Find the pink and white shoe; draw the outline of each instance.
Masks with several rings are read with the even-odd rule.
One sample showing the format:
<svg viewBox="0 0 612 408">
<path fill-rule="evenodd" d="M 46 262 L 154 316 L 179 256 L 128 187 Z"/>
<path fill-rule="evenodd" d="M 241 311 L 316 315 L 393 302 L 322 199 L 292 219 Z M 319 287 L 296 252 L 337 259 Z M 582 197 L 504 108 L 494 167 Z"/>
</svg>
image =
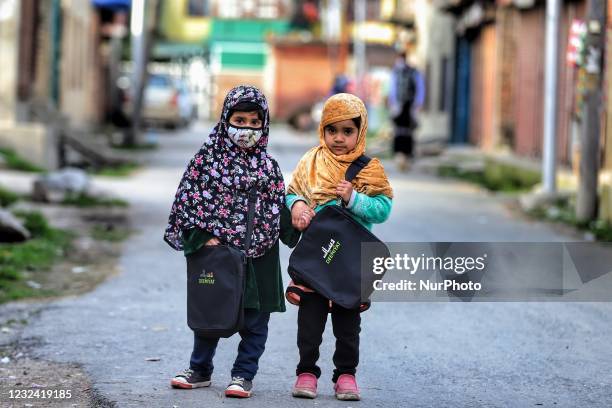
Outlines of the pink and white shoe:
<svg viewBox="0 0 612 408">
<path fill-rule="evenodd" d="M 317 378 L 314 374 L 308 373 L 303 373 L 298 376 L 292 392 L 293 397 L 314 399 L 317 395 Z"/>
<path fill-rule="evenodd" d="M 354 376 L 349 374 L 341 374 L 337 380 L 335 386 L 334 384 L 335 395 L 338 400 L 349 401 L 356 401 L 360 400 L 360 395 L 356 380 Z"/>
</svg>

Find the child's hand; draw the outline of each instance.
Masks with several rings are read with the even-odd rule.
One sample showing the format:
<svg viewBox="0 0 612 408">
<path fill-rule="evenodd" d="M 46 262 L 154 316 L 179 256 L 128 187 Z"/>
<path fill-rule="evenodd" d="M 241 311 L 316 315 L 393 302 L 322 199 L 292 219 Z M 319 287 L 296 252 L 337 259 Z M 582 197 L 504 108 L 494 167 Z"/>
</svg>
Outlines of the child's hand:
<svg viewBox="0 0 612 408">
<path fill-rule="evenodd" d="M 297 201 L 292 207 L 291 211 L 292 221 L 292 225 L 301 232 L 306 229 L 310 223 L 315 214 L 313 210 L 303 201 Z"/>
<path fill-rule="evenodd" d="M 220 243 L 219 239 L 215 237 L 213 238 L 212 238 L 205 243 L 205 246 L 212 246 L 219 245 Z"/>
<path fill-rule="evenodd" d="M 345 204 L 349 204 L 348 203 L 351 197 L 353 189 L 351 182 L 344 180 L 337 185 L 336 192 L 336 194 L 342 198 Z"/>
</svg>

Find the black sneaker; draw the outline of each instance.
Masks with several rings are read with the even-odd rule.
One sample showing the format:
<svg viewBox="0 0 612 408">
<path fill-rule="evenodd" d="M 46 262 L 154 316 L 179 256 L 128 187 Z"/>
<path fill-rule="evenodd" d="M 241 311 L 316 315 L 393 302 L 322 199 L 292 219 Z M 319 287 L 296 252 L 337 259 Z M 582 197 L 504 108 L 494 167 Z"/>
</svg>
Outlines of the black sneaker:
<svg viewBox="0 0 612 408">
<path fill-rule="evenodd" d="M 251 396 L 252 390 L 253 385 L 251 380 L 247 380 L 242 377 L 232 377 L 232 381 L 227 387 L 225 391 L 225 397 L 244 398 L 248 398 Z"/>
<path fill-rule="evenodd" d="M 211 379 L 210 375 L 206 377 L 188 368 L 181 373 L 175 376 L 171 381 L 171 385 L 173 388 L 190 389 L 203 387 L 207 387 L 211 385 Z"/>
</svg>

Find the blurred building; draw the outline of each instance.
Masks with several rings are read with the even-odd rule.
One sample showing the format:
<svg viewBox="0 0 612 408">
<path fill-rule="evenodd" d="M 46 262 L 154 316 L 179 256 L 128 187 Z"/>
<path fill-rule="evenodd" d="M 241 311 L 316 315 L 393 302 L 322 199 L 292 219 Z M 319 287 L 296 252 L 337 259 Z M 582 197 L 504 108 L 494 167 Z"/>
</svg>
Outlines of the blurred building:
<svg viewBox="0 0 612 408">
<path fill-rule="evenodd" d="M 346 72 L 348 56 L 348 34 L 346 25 L 341 14 L 340 1 L 335 2 L 336 8 L 325 8 L 324 2 L 303 1 L 295 3 L 291 13 L 290 24 L 285 33 L 278 33 L 267 37 L 267 45 L 270 50 L 270 57 L 266 62 L 264 88 L 269 96 L 272 115 L 281 120 L 293 120 L 302 114 L 309 119 L 312 106 L 328 96 L 335 76 Z"/>
<path fill-rule="evenodd" d="M 151 58 L 154 62 L 149 64 L 149 72 L 168 74 L 180 78 L 187 85 L 197 107 L 198 116 L 209 118 L 211 107 L 212 80 L 209 63 L 209 42 L 213 21 L 210 8 L 210 0 L 162 0 L 159 21 L 158 35 L 153 46 Z"/>
<path fill-rule="evenodd" d="M 418 143 L 422 145 L 431 143 L 442 144 L 448 143 L 453 101 L 453 92 L 452 85 L 454 77 L 453 66 L 455 47 L 454 20 L 453 16 L 440 10 L 433 2 L 426 0 L 416 0 L 411 3 L 414 16 L 414 47 L 408 47 L 409 58 L 424 75 L 426 92 L 425 101 L 419 116 L 420 125 L 416 135 Z"/>
<path fill-rule="evenodd" d="M 483 0 L 477 1 L 441 0 L 436 3 L 440 9 L 455 16 L 455 40 L 456 51 L 453 66 L 455 80 L 453 86 L 454 95 L 451 131 L 451 141 L 459 143 L 468 142 L 489 150 L 505 146 L 519 155 L 536 158 L 540 157 L 542 152 L 544 81 L 545 4 L 534 0 Z M 559 37 L 557 128 L 558 157 L 561 162 L 570 163 L 572 158 L 572 147 L 576 139 L 576 67 L 568 63 L 566 54 L 572 23 L 584 18 L 586 1 L 562 1 Z"/>
<path fill-rule="evenodd" d="M 292 118 L 301 112 L 305 112 L 328 97 L 332 91 L 332 86 L 339 75 L 348 78 L 349 86 L 348 91 L 357 93 L 366 103 L 370 115 L 369 129 L 375 133 L 386 120 L 385 107 L 388 80 L 395 57 L 394 45 L 397 38 L 400 26 L 412 26 L 414 16 L 412 7 L 406 6 L 407 2 L 383 0 L 363 0 L 365 13 L 363 21 L 355 21 L 357 2 L 337 0 L 295 2 L 291 26 L 288 34 L 271 37 L 269 43 L 273 54 L 267 69 L 267 89 L 273 97 L 273 112 L 280 119 Z M 363 44 L 363 60 L 355 54 L 356 43 Z"/>
<path fill-rule="evenodd" d="M 199 63 L 205 71 L 199 70 L 204 78 L 188 78 L 190 82 L 204 92 L 199 92 L 200 97 L 209 100 L 200 104 L 201 112 L 207 112 L 204 116 L 216 118 L 219 114 L 225 94 L 234 86 L 245 83 L 264 88 L 264 69 L 271 52 L 266 42 L 266 37 L 272 33 L 283 33 L 287 31 L 292 8 L 291 2 L 286 0 L 252 0 L 248 1 L 226 0 L 164 0 L 160 24 L 163 40 L 156 45 L 154 55 L 156 59 L 166 59 L 174 62 L 183 57 L 202 57 Z"/>
<path fill-rule="evenodd" d="M 271 52 L 266 67 L 266 73 L 264 87 L 269 98 L 272 115 L 279 120 L 289 119 L 300 113 L 309 114 L 313 105 L 328 96 L 335 76 L 346 71 L 347 65 L 347 57 L 346 44 L 332 44 L 317 40 L 313 40 L 305 42 L 294 38 L 272 38 L 268 43 Z"/>
<path fill-rule="evenodd" d="M 489 151 L 504 148 L 519 156 L 541 159 L 543 146 L 543 117 L 545 62 L 545 2 L 534 0 L 437 0 L 435 4 L 441 12 L 449 13 L 455 17 L 454 31 L 455 53 L 452 65 L 454 79 L 452 85 L 453 92 L 452 117 L 450 131 L 452 142 L 473 144 Z M 584 45 L 588 0 L 566 0 L 561 2 L 559 24 L 557 74 L 557 159 L 559 163 L 572 166 L 575 174 L 579 174 L 582 103 L 582 94 L 585 87 L 585 57 Z M 600 202 L 599 217 L 612 223 L 612 2 L 607 1 L 606 53 L 603 57 L 603 71 L 604 85 L 603 94 L 601 144 Z"/>
<path fill-rule="evenodd" d="M 59 166 L 59 135 L 64 127 L 87 129 L 100 125 L 106 118 L 109 97 L 108 54 L 106 45 L 109 32 L 109 25 L 125 25 L 126 19 L 115 18 L 126 13 L 129 2 L 116 0 L 81 1 L 75 0 L 55 0 L 47 1 L 25 0 L 21 1 L 5 0 L 2 5 L 0 28 L 0 57 L 3 63 L 1 77 L 0 134 L 0 145 L 10 148 L 42 167 L 53 168 Z"/>
<path fill-rule="evenodd" d="M 210 42 L 210 64 L 213 81 L 213 116 L 218 117 L 225 96 L 230 89 L 238 84 L 245 83 L 264 89 L 265 68 L 273 52 L 265 39 L 272 33 L 282 34 L 288 30 L 289 20 L 285 19 L 251 19 L 245 20 L 223 19 L 214 19 Z"/>
<path fill-rule="evenodd" d="M 369 120 L 369 132 L 376 134 L 388 123 L 387 102 L 391 72 L 397 56 L 396 45 L 403 32 L 414 38 L 415 17 L 413 1 L 377 0 L 363 0 L 365 11 L 364 21 L 361 21 L 357 13 L 360 6 L 357 1 L 346 2 L 347 14 L 350 27 L 352 55 L 350 73 L 354 76 L 357 83 L 356 92 L 365 102 L 368 108 Z M 362 48 L 365 56 L 360 56 L 360 48 Z"/>
<path fill-rule="evenodd" d="M 400 26 L 413 25 L 414 10 L 410 2 L 382 0 L 366 0 L 366 17 L 364 22 L 354 22 L 355 2 L 343 0 L 298 0 L 219 1 L 165 0 L 163 8 L 161 22 L 163 40 L 156 44 L 154 56 L 158 57 L 164 49 L 170 54 L 179 54 L 199 46 L 205 55 L 210 83 L 210 111 L 213 118 L 218 115 L 224 96 L 231 87 L 241 83 L 249 83 L 262 88 L 269 98 L 272 115 L 276 118 L 283 120 L 293 117 L 296 113 L 308 111 L 312 106 L 329 95 L 334 79 L 338 75 L 346 75 L 363 88 L 362 96 L 372 110 L 372 126 L 377 125 L 380 110 L 384 110 L 386 84 L 395 56 L 394 46 Z M 360 62 L 351 57 L 354 41 L 364 41 L 366 50 L 364 68 L 366 75 L 356 78 Z"/>
<path fill-rule="evenodd" d="M 209 37 L 211 26 L 210 5 L 208 0 L 174 0 L 162 2 L 162 12 L 160 18 L 160 30 L 163 37 L 162 43 L 174 44 L 178 46 L 185 44 L 203 47 Z"/>
<path fill-rule="evenodd" d="M 602 167 L 603 172 L 602 177 L 603 184 L 601 191 L 601 198 L 599 204 L 599 216 L 602 220 L 612 223 L 612 2 L 608 0 L 607 19 L 607 23 L 605 32 L 606 36 L 606 50 L 604 66 L 605 68 L 605 81 L 604 118 L 603 122 L 604 128 Z"/>
</svg>

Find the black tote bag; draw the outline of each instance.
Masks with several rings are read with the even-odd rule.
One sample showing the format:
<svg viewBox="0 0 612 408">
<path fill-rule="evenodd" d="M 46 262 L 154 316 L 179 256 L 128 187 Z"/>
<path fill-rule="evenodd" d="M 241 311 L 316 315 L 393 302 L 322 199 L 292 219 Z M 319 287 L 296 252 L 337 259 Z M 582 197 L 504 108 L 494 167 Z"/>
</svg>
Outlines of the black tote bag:
<svg viewBox="0 0 612 408">
<path fill-rule="evenodd" d="M 368 265 L 362 265 L 361 243 L 370 243 L 368 257 L 389 257 L 389 251 L 385 244 L 366 228 L 353 219 L 349 210 L 338 205 L 330 205 L 320 210 L 312 220 L 290 257 L 288 271 L 294 282 L 311 288 L 324 297 L 347 309 L 359 308 L 360 304 L 368 301 L 373 289 L 373 281 L 382 278 L 382 274 L 376 275 Z M 361 169 L 367 165 L 370 159 L 361 155 L 347 170 L 344 178 L 351 182 Z"/>
<path fill-rule="evenodd" d="M 187 256 L 187 316 L 188 326 L 200 336 L 217 338 L 222 337 L 230 337 L 241 329 L 244 322 L 243 299 L 246 282 L 247 258 L 242 251 L 227 245 L 216 245 L 208 246 L 204 245 L 197 251 Z M 245 247 L 245 253 L 250 247 L 253 226 L 254 210 L 257 197 L 255 187 L 249 191 L 249 198 Z"/>
</svg>

